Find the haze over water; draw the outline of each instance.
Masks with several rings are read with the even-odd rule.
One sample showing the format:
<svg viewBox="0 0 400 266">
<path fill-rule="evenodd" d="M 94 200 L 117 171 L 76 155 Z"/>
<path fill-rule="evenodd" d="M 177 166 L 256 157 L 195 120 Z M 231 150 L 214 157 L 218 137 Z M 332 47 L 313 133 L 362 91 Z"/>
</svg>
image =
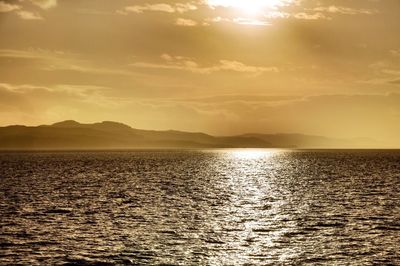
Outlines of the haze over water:
<svg viewBox="0 0 400 266">
<path fill-rule="evenodd" d="M 400 151 L 303 151 L 246 149 L 242 150 L 87 152 L 72 152 L 0 153 L 0 264 L 47 265 L 130 265 L 160 264 L 183 265 L 349 265 L 400 265 L 400 253 L 398 243 L 400 235 Z"/>
</svg>

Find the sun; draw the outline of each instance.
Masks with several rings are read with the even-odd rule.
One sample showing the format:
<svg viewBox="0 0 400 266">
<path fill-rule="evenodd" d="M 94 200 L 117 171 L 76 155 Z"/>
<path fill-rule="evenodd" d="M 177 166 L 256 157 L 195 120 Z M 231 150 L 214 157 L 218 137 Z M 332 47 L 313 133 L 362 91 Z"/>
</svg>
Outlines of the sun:
<svg viewBox="0 0 400 266">
<path fill-rule="evenodd" d="M 249 14 L 254 15 L 265 12 L 265 11 L 278 9 L 280 7 L 287 5 L 292 0 L 207 0 L 208 5 L 213 8 L 220 7 L 233 8 L 238 10 L 241 12 Z"/>
</svg>

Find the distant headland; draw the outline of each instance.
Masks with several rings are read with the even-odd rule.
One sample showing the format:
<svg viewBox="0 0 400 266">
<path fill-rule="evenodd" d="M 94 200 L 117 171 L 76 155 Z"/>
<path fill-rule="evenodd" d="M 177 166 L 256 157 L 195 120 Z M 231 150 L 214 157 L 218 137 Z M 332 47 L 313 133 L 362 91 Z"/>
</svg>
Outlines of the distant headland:
<svg viewBox="0 0 400 266">
<path fill-rule="evenodd" d="M 50 125 L 30 126 L 13 125 L 13 126 L 0 127 L 0 149 L 5 150 L 37 150 L 48 149 L 52 150 L 59 149 L 126 149 L 149 148 L 360 148 L 369 147 L 374 144 L 372 140 L 360 139 L 337 139 L 320 136 L 315 136 L 299 134 L 246 134 L 231 136 L 213 136 L 208 134 L 187 132 L 171 130 L 165 131 L 159 131 L 136 129 L 124 124 L 116 122 L 108 121 L 90 124 L 83 124 L 72 120 L 68 120 Z"/>
</svg>

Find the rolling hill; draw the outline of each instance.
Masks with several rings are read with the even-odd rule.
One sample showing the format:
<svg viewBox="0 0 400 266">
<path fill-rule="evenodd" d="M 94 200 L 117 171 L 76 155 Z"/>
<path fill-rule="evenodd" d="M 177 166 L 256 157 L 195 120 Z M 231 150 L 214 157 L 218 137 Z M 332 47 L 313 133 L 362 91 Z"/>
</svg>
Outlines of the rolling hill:
<svg viewBox="0 0 400 266">
<path fill-rule="evenodd" d="M 350 147 L 355 148 L 364 146 L 370 140 L 364 140 L 334 139 L 325 137 L 296 134 L 246 134 L 234 136 L 214 136 L 203 133 L 194 133 L 170 130 L 168 131 L 157 131 L 136 129 L 124 124 L 115 122 L 107 121 L 91 124 L 83 124 L 72 120 L 68 120 L 50 125 L 43 125 L 35 127 L 23 126 L 18 125 L 12 126 L 0 127 L 0 149 L 5 150 L 30 150 L 53 149 L 124 149 L 147 148 L 348 148 Z"/>
</svg>

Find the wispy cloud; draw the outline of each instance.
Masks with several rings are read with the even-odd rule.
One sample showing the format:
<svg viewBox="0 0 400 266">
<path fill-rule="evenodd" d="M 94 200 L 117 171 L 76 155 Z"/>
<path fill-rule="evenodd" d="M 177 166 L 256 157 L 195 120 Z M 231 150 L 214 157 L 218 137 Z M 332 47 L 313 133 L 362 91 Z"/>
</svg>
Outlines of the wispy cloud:
<svg viewBox="0 0 400 266">
<path fill-rule="evenodd" d="M 27 20 L 42 20 L 43 18 L 42 16 L 34 12 L 23 9 L 23 7 L 19 5 L 15 4 L 10 4 L 6 2 L 2 1 L 0 1 L 0 13 L 11 12 L 15 12 L 16 15 L 22 19 Z M 46 9 L 51 7 L 56 4 L 56 1 L 36 1 L 30 0 L 35 4 L 41 6 L 41 8 L 45 8 Z M 19 2 L 23 2 L 24 1 L 20 0 Z"/>
<path fill-rule="evenodd" d="M 201 66 L 191 58 L 184 57 L 180 56 L 172 56 L 168 54 L 164 54 L 160 57 L 163 59 L 164 63 L 158 64 L 156 63 L 138 62 L 131 64 L 131 66 L 145 68 L 166 69 L 188 71 L 193 73 L 206 74 L 210 74 L 214 72 L 225 71 L 231 71 L 236 72 L 256 74 L 256 75 L 261 74 L 265 72 L 279 72 L 279 69 L 276 67 L 268 67 L 247 65 L 241 62 L 233 60 L 220 60 L 217 64 L 210 66 Z"/>
<path fill-rule="evenodd" d="M 30 0 L 32 3 L 38 6 L 43 9 L 49 9 L 57 6 L 57 0 Z"/>
<path fill-rule="evenodd" d="M 191 3 L 177 3 L 172 5 L 172 4 L 163 3 L 160 3 L 156 4 L 151 4 L 139 5 L 127 6 L 121 10 L 116 11 L 121 14 L 126 14 L 130 12 L 137 13 L 143 13 L 147 11 L 159 12 L 174 13 L 184 13 L 190 11 L 196 10 L 197 6 Z"/>
<path fill-rule="evenodd" d="M 17 15 L 21 18 L 25 20 L 41 20 L 44 18 L 40 16 L 40 15 L 29 11 L 21 10 L 22 11 L 17 11 Z"/>
<path fill-rule="evenodd" d="M 195 21 L 190 19 L 181 18 L 177 18 L 175 22 L 176 25 L 181 26 L 185 26 L 190 27 L 198 25 L 199 24 Z"/>
<path fill-rule="evenodd" d="M 217 16 L 219 17 L 209 18 L 205 19 L 202 25 L 207 26 L 208 26 L 212 23 L 232 23 L 241 25 L 245 25 L 264 26 L 268 26 L 272 24 L 269 21 L 265 20 L 258 19 L 252 18 L 234 17 L 234 18 L 223 17 Z"/>
<path fill-rule="evenodd" d="M 353 15 L 362 14 L 369 15 L 378 13 L 379 12 L 375 10 L 361 9 L 353 8 L 341 6 L 336 6 L 333 5 L 329 6 L 322 6 L 316 7 L 311 10 L 319 12 L 336 13 L 340 14 Z"/>
<path fill-rule="evenodd" d="M 110 106 L 114 105 L 110 97 L 105 96 L 105 92 L 109 91 L 111 88 L 105 87 L 84 85 L 80 85 L 60 84 L 52 86 L 40 86 L 29 84 L 16 84 L 0 83 L 0 91 L 11 93 L 16 96 L 31 97 L 33 98 L 35 94 L 38 101 L 42 97 L 51 98 L 61 96 L 72 99 L 76 101 L 85 102 L 98 105 Z M 0 99 L 0 104 L 3 103 Z"/>
<path fill-rule="evenodd" d="M 52 51 L 41 49 L 28 49 L 24 50 L 6 49 L 0 49 L 0 57 L 17 58 L 36 59 L 34 58 L 41 59 L 48 59 L 52 58 L 57 57 L 64 54 L 63 52 L 59 51 Z"/>
<path fill-rule="evenodd" d="M 296 13 L 292 15 L 293 18 L 303 20 L 314 20 L 325 19 L 330 20 L 331 18 L 327 16 L 322 13 L 319 12 L 313 13 L 299 12 L 301 13 Z"/>
<path fill-rule="evenodd" d="M 291 14 L 288 13 L 285 17 L 288 18 L 292 17 L 292 18 L 304 20 L 318 20 L 323 19 L 327 20 L 331 20 L 334 18 L 330 15 L 336 14 L 347 15 L 373 15 L 379 12 L 376 10 L 361 9 L 353 8 L 342 6 L 336 6 L 332 5 L 330 6 L 320 6 L 312 8 L 307 8 L 303 11 Z"/>
<path fill-rule="evenodd" d="M 117 68 L 112 68 L 102 67 L 98 65 L 93 62 L 83 59 L 80 55 L 71 53 L 67 53 L 60 51 L 53 51 L 41 49 L 20 50 L 4 49 L 0 49 L 0 57 L 7 58 L 17 58 L 29 60 L 37 60 L 39 64 L 38 65 L 38 69 L 45 71 L 71 71 L 75 72 L 95 74 L 104 75 L 126 75 L 128 76 L 134 74 L 131 72 L 123 69 Z"/>
<path fill-rule="evenodd" d="M 21 6 L 13 4 L 10 4 L 3 1 L 0 1 L 0 12 L 10 12 L 12 11 L 21 9 Z"/>
</svg>

